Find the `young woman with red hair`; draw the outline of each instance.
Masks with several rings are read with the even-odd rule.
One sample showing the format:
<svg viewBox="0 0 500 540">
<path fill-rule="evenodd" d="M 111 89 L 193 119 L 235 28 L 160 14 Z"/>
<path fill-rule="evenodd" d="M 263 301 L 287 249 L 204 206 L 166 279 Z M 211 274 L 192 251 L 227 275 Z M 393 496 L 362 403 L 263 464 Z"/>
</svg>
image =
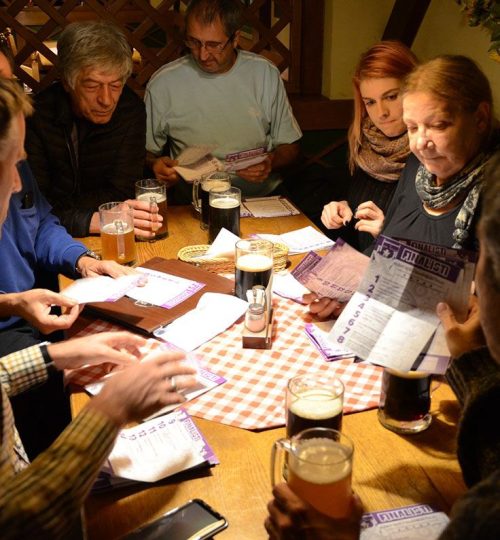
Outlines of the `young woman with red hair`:
<svg viewBox="0 0 500 540">
<path fill-rule="evenodd" d="M 417 65 L 417 58 L 405 45 L 396 41 L 382 41 L 372 47 L 362 55 L 353 76 L 354 98 L 354 117 L 348 133 L 350 178 L 337 191 L 338 200 L 330 202 L 323 209 L 321 220 L 328 229 L 335 229 L 334 237 L 340 236 L 354 247 L 362 251 L 373 243 L 372 233 L 377 229 L 377 222 L 383 221 L 384 213 L 391 200 L 401 172 L 410 153 L 408 138 L 404 121 L 400 88 L 403 80 Z"/>
</svg>

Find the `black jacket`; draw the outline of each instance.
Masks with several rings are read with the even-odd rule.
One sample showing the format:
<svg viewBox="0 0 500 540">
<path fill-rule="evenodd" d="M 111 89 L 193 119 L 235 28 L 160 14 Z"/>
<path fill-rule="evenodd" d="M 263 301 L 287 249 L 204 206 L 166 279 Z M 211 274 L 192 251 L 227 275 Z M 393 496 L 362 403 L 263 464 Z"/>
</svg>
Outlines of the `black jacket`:
<svg viewBox="0 0 500 540">
<path fill-rule="evenodd" d="M 112 119 L 106 124 L 99 125 L 83 120 L 78 120 L 79 148 L 73 146 L 71 134 L 76 119 L 72 111 L 69 94 L 64 90 L 61 83 L 55 83 L 35 97 L 35 113 L 27 122 L 26 147 L 29 162 L 42 191 L 52 205 L 54 213 L 60 218 L 61 222 L 73 236 L 87 236 L 92 215 L 101 203 L 134 198 L 134 182 L 142 177 L 144 168 L 146 115 L 143 101 L 125 85 Z"/>
<path fill-rule="evenodd" d="M 457 453 L 465 482 L 471 489 L 454 505 L 451 515 L 451 521 L 438 540 L 497 540 L 500 536 L 500 434 L 498 418 L 500 407 L 500 367 L 494 360 L 487 349 L 483 348 L 466 354 L 453 362 L 446 376 L 463 408 L 458 435 Z"/>
</svg>

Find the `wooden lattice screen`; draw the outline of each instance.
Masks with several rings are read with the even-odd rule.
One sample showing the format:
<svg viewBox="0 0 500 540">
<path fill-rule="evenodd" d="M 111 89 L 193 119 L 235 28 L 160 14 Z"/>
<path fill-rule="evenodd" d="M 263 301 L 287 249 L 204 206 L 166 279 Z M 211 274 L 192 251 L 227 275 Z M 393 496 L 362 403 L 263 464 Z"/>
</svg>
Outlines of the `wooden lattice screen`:
<svg viewBox="0 0 500 540">
<path fill-rule="evenodd" d="M 130 43 L 141 57 L 128 84 L 141 95 L 149 78 L 161 66 L 183 54 L 183 12 L 188 2 L 177 0 L 148 1 L 144 0 L 90 0 L 83 2 L 75 0 L 40 0 L 29 2 L 22 0 L 14 0 L 10 2 L 0 2 L 0 32 L 10 31 L 15 55 L 17 77 L 36 92 L 48 86 L 57 78 L 56 55 L 47 42 L 54 41 L 63 28 L 71 22 L 78 20 L 100 19 L 113 21 L 124 30 Z M 301 55 L 301 20 L 303 0 L 241 0 L 245 7 L 245 30 L 242 46 L 257 53 L 263 54 L 273 60 L 285 76 L 288 93 L 300 93 L 301 79 L 300 67 Z M 279 33 L 287 34 L 286 45 L 278 37 Z M 34 72 L 20 68 L 22 64 L 36 68 Z"/>
</svg>

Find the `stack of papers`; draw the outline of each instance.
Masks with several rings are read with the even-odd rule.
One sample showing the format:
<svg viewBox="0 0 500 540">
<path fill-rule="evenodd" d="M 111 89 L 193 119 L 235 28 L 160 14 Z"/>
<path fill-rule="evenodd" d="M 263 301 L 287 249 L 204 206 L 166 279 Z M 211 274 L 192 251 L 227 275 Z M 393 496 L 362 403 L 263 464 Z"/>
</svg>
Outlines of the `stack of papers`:
<svg viewBox="0 0 500 540">
<path fill-rule="evenodd" d="M 92 489 L 95 492 L 139 482 L 154 482 L 192 468 L 218 464 L 219 462 L 211 448 L 188 414 L 184 409 L 178 409 L 170 414 L 145 422 L 135 427 L 121 430 L 118 436 L 113 449 L 102 469 Z"/>
<path fill-rule="evenodd" d="M 254 198 L 248 199 L 241 203 L 241 208 L 240 213 L 241 217 L 267 218 L 291 216 L 300 214 L 300 211 L 286 198 L 279 196 L 269 196 L 271 197 Z"/>
<path fill-rule="evenodd" d="M 304 253 L 311 251 L 322 250 L 331 248 L 335 243 L 322 233 L 318 231 L 311 226 L 307 226 L 307 227 L 279 235 L 271 234 L 262 234 L 254 235 L 260 238 L 269 240 L 275 243 L 282 243 L 288 246 L 290 255 Z"/>
</svg>

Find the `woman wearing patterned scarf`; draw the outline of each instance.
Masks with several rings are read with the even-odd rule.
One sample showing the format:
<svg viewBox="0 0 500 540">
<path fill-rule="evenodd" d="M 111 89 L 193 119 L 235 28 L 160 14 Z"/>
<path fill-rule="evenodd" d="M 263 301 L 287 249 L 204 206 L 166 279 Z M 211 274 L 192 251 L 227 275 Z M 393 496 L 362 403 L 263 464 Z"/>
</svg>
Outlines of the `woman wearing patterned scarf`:
<svg viewBox="0 0 500 540">
<path fill-rule="evenodd" d="M 404 169 L 383 223 L 377 217 L 373 222 L 373 236 L 383 235 L 431 243 L 447 247 L 477 250 L 476 227 L 480 194 L 486 165 L 500 150 L 500 133 L 493 112 L 491 88 L 487 78 L 472 60 L 464 56 L 442 55 L 417 67 L 408 77 L 403 87 L 403 119 L 408 128 L 411 155 Z M 304 296 L 304 301 L 310 305 L 310 311 L 320 318 L 330 318 L 339 314 L 343 307 L 336 299 L 319 298 L 312 293 Z"/>
<path fill-rule="evenodd" d="M 407 125 L 411 151 L 415 154 L 408 161 L 391 204 L 387 212 L 382 233 L 389 236 L 428 242 L 455 248 L 477 249 L 475 230 L 480 191 L 482 186 L 485 165 L 499 148 L 500 137 L 493 114 L 491 87 L 487 78 L 472 60 L 464 56 L 442 55 L 418 67 L 406 80 L 403 91 L 404 120 Z"/>
<path fill-rule="evenodd" d="M 403 112 L 400 88 L 404 77 L 410 73 L 417 64 L 417 59 L 404 44 L 394 41 L 382 41 L 372 47 L 362 55 L 353 77 L 354 101 L 354 119 L 349 131 L 349 166 L 352 177 L 341 187 L 339 195 L 343 200 L 333 201 L 324 207 L 321 220 L 328 229 L 337 229 L 338 233 L 331 233 L 332 237 L 340 236 L 354 247 L 361 250 L 371 245 L 373 238 L 369 233 L 373 232 L 375 218 L 383 219 L 383 214 L 390 202 L 402 170 L 410 153 L 406 129 L 402 117 Z"/>
</svg>

